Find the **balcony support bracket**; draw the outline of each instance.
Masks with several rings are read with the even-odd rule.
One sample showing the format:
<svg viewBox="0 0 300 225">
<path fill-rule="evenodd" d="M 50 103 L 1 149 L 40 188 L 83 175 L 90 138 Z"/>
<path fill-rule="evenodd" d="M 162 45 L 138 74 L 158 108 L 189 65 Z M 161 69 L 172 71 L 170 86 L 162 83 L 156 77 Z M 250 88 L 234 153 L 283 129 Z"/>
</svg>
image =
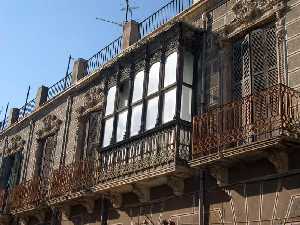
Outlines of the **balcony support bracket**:
<svg viewBox="0 0 300 225">
<path fill-rule="evenodd" d="M 149 187 L 147 187 L 143 185 L 133 185 L 133 187 L 132 192 L 138 196 L 139 200 L 141 203 L 145 203 L 150 201 L 150 191 Z"/>
<path fill-rule="evenodd" d="M 278 173 L 283 173 L 288 171 L 288 165 L 289 159 L 288 161 L 288 156 L 287 152 L 283 151 L 273 151 L 269 153 L 268 152 L 267 160 L 268 158 L 269 162 L 273 164 L 273 165 L 276 169 Z"/>
<path fill-rule="evenodd" d="M 90 214 L 92 214 L 94 212 L 95 204 L 95 200 L 90 198 L 86 199 L 78 201 L 78 203 L 82 205 L 84 208 L 85 206 L 86 211 Z"/>
<path fill-rule="evenodd" d="M 167 184 L 173 191 L 173 192 L 175 196 L 182 196 L 184 192 L 184 180 L 183 178 L 175 177 L 168 177 Z"/>
<path fill-rule="evenodd" d="M 220 186 L 224 186 L 228 184 L 229 180 L 229 174 L 228 169 L 227 167 L 219 166 L 215 166 L 210 168 L 210 172 L 211 176 L 215 178 L 217 182 L 218 185 Z"/>
<path fill-rule="evenodd" d="M 123 194 L 119 193 L 113 192 L 114 193 L 110 193 L 109 200 L 110 198 L 111 203 L 114 208 L 120 208 L 122 205 L 123 200 L 122 195 Z"/>
</svg>

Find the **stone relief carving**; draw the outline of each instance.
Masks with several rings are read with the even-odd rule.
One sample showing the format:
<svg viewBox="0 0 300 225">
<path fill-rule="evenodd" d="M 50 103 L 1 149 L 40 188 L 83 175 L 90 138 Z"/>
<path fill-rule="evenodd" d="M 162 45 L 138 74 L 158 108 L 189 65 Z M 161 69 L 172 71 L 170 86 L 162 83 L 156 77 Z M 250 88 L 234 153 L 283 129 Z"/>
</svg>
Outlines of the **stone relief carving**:
<svg viewBox="0 0 300 225">
<path fill-rule="evenodd" d="M 232 10 L 235 16 L 235 18 L 230 24 L 226 26 L 225 31 L 226 29 L 226 33 L 231 33 L 235 31 L 241 27 L 246 26 L 254 22 L 264 16 L 269 16 L 274 15 L 275 12 L 282 10 L 282 4 L 280 4 L 280 0 L 237 0 L 234 4 L 232 8 Z"/>
<path fill-rule="evenodd" d="M 77 113 L 78 111 L 79 117 L 82 117 L 90 113 L 90 112 L 103 110 L 104 96 L 103 88 L 102 85 L 100 87 L 96 87 L 89 90 L 84 96 L 84 102 L 82 106 L 78 108 Z"/>
<path fill-rule="evenodd" d="M 58 132 L 62 123 L 62 121 L 61 120 L 56 117 L 58 116 L 52 115 L 48 115 L 42 120 L 43 124 L 43 128 L 37 131 L 37 137 L 38 139 L 42 139 Z"/>
<path fill-rule="evenodd" d="M 23 150 L 26 142 L 22 138 L 20 135 L 15 135 L 17 136 L 14 136 L 8 144 L 8 146 L 5 152 L 6 155 L 12 154 L 16 152 L 21 151 Z"/>
<path fill-rule="evenodd" d="M 260 16 L 265 12 L 268 10 L 273 8 L 278 2 L 278 0 L 236 0 L 238 1 L 234 4 L 232 9 L 236 17 L 235 22 L 243 23 L 247 23 Z"/>
</svg>

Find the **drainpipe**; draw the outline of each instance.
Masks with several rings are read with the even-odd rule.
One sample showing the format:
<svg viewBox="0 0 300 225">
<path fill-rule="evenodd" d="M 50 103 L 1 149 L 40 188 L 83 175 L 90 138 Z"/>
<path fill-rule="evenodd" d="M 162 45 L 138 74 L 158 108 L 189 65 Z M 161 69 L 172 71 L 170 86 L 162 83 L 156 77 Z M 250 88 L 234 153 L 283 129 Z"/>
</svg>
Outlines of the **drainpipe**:
<svg viewBox="0 0 300 225">
<path fill-rule="evenodd" d="M 199 209 L 198 213 L 199 221 L 199 225 L 205 225 L 205 171 L 203 169 L 199 169 L 199 188 L 199 197 L 198 201 Z"/>
</svg>

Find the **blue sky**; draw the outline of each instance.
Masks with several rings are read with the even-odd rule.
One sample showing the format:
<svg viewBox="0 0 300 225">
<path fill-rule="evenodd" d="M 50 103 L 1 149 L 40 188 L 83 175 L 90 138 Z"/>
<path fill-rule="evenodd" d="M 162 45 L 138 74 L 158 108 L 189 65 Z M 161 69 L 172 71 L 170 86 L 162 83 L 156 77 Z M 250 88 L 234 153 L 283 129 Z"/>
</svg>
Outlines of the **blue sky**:
<svg viewBox="0 0 300 225">
<path fill-rule="evenodd" d="M 30 99 L 35 96 L 37 88 L 41 85 L 49 86 L 63 77 L 66 71 L 68 56 L 70 53 L 75 58 L 88 58 L 114 39 L 121 35 L 121 28 L 113 25 L 100 22 L 94 19 L 97 17 L 101 17 L 112 20 L 119 21 L 124 20 L 125 13 L 119 10 L 124 6 L 124 0 L 23 0 L 1 0 L 0 11 L 0 109 L 4 110 L 8 100 L 10 103 L 10 107 L 19 107 L 23 105 L 25 101 L 27 89 L 30 84 L 31 88 Z M 141 7 L 134 11 L 133 19 L 140 21 L 171 0 L 131 0 L 132 4 Z M 0 114 L 1 121 L 4 113 Z"/>
</svg>

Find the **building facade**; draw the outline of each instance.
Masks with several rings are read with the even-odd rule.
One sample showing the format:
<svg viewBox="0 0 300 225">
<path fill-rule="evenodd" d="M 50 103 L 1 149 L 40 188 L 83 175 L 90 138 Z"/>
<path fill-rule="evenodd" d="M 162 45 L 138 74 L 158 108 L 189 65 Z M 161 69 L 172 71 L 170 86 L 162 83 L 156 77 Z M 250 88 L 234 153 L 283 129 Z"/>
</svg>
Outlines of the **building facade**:
<svg viewBox="0 0 300 225">
<path fill-rule="evenodd" d="M 124 24 L 123 35 L 89 59 L 78 59 L 74 64 L 72 72 L 51 87 L 41 86 L 37 92 L 36 97 L 20 108 L 13 108 L 1 124 L 0 143 L 0 223 L 4 225 L 36 225 L 40 224 L 63 225 L 141 225 L 211 225 L 215 224 L 252 225 L 300 224 L 300 92 L 300 0 L 209 0 L 205 1 L 173 0 L 141 23 L 131 21 Z"/>
</svg>

